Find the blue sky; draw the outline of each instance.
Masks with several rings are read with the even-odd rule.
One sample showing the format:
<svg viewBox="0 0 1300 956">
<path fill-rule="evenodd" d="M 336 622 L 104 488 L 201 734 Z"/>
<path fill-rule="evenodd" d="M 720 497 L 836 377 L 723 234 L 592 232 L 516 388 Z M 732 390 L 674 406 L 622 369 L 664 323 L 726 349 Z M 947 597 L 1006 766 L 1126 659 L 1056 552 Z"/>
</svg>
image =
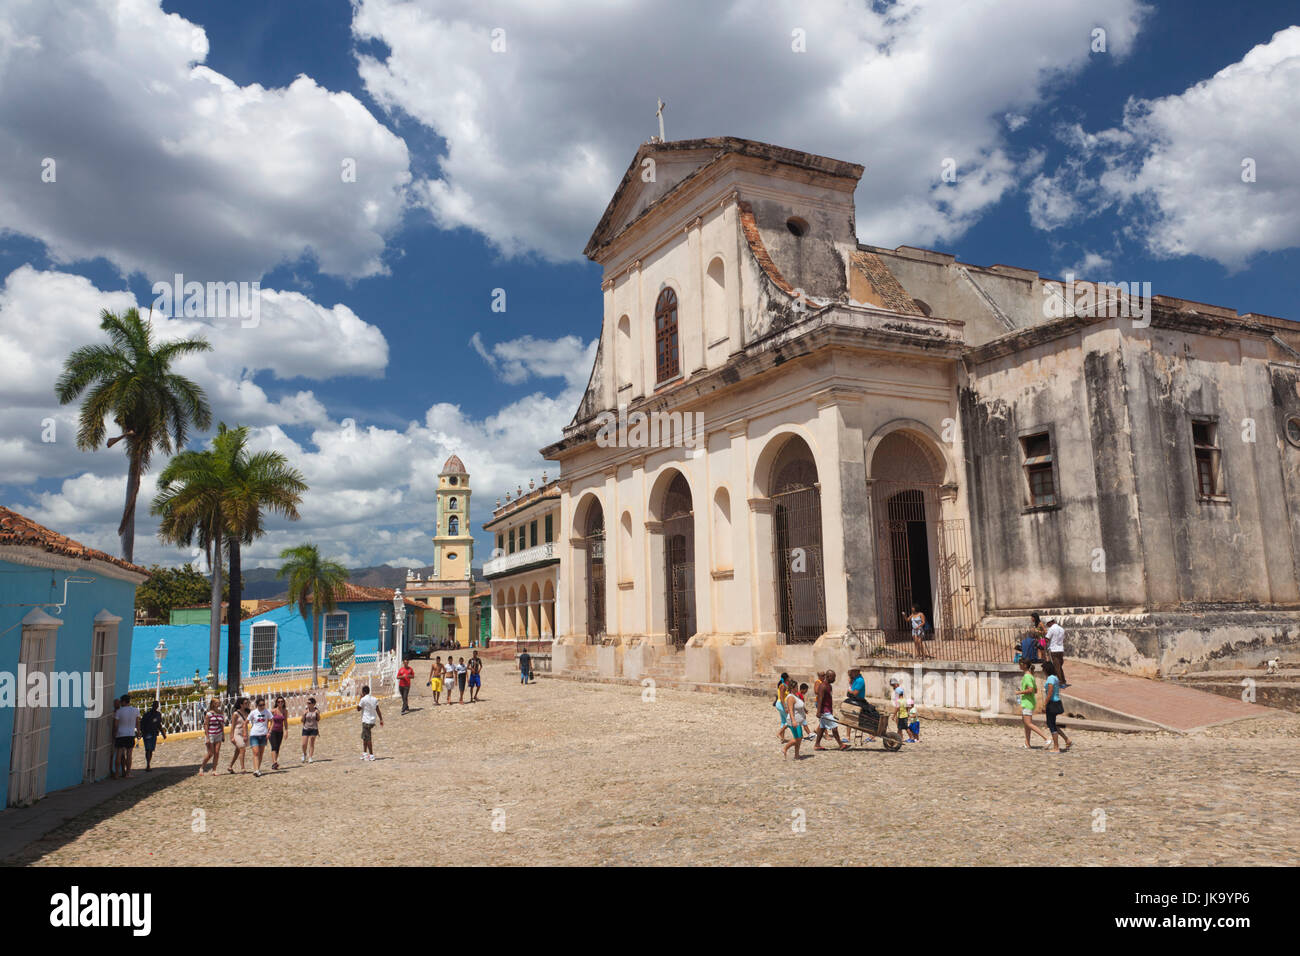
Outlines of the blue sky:
<svg viewBox="0 0 1300 956">
<path fill-rule="evenodd" d="M 58 16 L 40 2 L 0 0 L 0 318 L 0 502 L 113 552 L 125 471 L 120 453 L 76 451 L 69 414 L 49 391 L 63 354 L 96 336 L 97 309 L 149 304 L 157 278 L 252 281 L 271 291 L 258 328 L 163 320 L 162 335 L 206 333 L 218 350 L 192 373 L 209 389 L 218 418 L 251 425 L 259 445 L 284 449 L 313 484 L 299 525 L 276 524 L 250 557 L 271 564 L 278 549 L 309 538 L 350 564 L 429 561 L 433 476 L 448 453 L 460 453 L 474 477 L 476 531 L 493 499 L 546 468 L 538 455 L 577 408 L 600 322 L 599 271 L 580 251 L 637 145 L 655 131 L 654 99 L 664 97 L 669 139 L 740 135 L 866 164 L 857 199 L 860 240 L 936 248 L 977 264 L 1003 263 L 1100 279 L 1150 281 L 1156 292 L 1295 319 L 1300 237 L 1300 34 L 1293 4 L 1138 3 L 1133 0 L 984 3 L 687 3 L 632 0 L 624 4 L 373 0 L 211 1 L 86 0 L 77 16 Z M 176 563 L 189 556 L 159 545 L 142 522 L 136 558 Z M 942 158 L 956 158 L 958 183 L 939 182 Z M 357 183 L 339 183 L 339 162 L 356 159 Z M 44 157 L 58 161 L 56 183 L 38 179 Z M 1239 164 L 1254 158 L 1258 180 L 1241 183 Z M 56 442 L 40 441 L 46 418 L 60 426 Z M 506 312 L 490 310 L 496 288 L 506 290 Z M 504 30 L 505 50 L 491 51 L 492 30 Z"/>
</svg>

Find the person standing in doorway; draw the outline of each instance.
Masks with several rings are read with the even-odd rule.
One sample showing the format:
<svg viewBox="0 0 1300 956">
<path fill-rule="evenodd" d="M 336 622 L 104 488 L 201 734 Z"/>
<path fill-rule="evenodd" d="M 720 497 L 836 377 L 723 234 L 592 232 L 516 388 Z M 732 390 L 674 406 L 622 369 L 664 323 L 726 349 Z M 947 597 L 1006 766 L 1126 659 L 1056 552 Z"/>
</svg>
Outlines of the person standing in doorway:
<svg viewBox="0 0 1300 956">
<path fill-rule="evenodd" d="M 911 629 L 911 633 L 917 656 L 923 659 L 928 657 L 924 650 L 923 640 L 926 626 L 926 617 L 916 604 L 912 604 L 910 613 L 907 619 Z"/>
<path fill-rule="evenodd" d="M 302 718 L 302 762 L 308 763 L 314 761 L 314 748 L 319 735 L 319 728 L 320 714 L 315 697 L 309 697 Z"/>
<path fill-rule="evenodd" d="M 145 771 L 151 771 L 151 762 L 159 734 L 165 739 L 167 735 L 163 725 L 163 716 L 159 708 L 159 701 L 154 699 L 148 712 L 145 713 L 141 719 L 141 736 L 144 746 L 146 762 Z"/>
<path fill-rule="evenodd" d="M 362 689 L 363 695 L 355 708 L 361 713 L 361 732 L 363 747 L 362 760 L 371 761 L 375 759 L 373 748 L 373 731 L 376 720 L 381 728 L 383 724 L 382 712 L 377 699 L 371 695 L 370 688 L 367 684 Z"/>
<path fill-rule="evenodd" d="M 410 687 L 415 674 L 408 661 L 404 659 L 401 667 L 397 672 L 398 687 L 402 702 L 401 715 L 410 712 L 409 701 Z"/>
<path fill-rule="evenodd" d="M 123 778 L 130 778 L 135 742 L 140 730 L 140 711 L 131 704 L 129 694 L 124 694 L 114 715 L 115 725 L 115 758 L 118 763 L 118 773 Z"/>
<path fill-rule="evenodd" d="M 531 679 L 531 658 L 526 648 L 520 654 L 518 660 L 521 679 L 521 684 L 528 684 Z"/>
<path fill-rule="evenodd" d="M 471 702 L 477 702 L 478 697 L 481 686 L 481 679 L 482 661 L 475 649 L 469 662 L 469 684 L 471 696 Z"/>
<path fill-rule="evenodd" d="M 1064 656 L 1064 628 L 1054 619 L 1048 621 L 1046 636 L 1048 644 L 1048 653 L 1061 687 L 1068 687 L 1069 683 L 1066 679 L 1063 668 Z"/>
</svg>

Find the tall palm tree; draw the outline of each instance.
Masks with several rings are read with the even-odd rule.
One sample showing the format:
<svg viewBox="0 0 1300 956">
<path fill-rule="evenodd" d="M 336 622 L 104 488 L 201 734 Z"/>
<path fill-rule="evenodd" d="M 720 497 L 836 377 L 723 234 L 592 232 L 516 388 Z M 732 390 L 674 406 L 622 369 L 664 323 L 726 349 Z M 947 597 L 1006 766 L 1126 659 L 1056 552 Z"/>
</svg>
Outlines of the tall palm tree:
<svg viewBox="0 0 1300 956">
<path fill-rule="evenodd" d="M 283 550 L 280 556 L 285 562 L 277 576 L 289 579 L 289 600 L 296 602 L 300 615 L 309 622 L 313 645 L 313 690 L 318 684 L 320 626 L 323 616 L 335 611 L 337 599 L 348 578 L 348 570 L 339 563 L 322 558 L 316 545 L 305 544 Z M 311 617 L 307 618 L 310 605 Z"/>
<path fill-rule="evenodd" d="M 210 426 L 211 413 L 202 389 L 193 381 L 171 371 L 171 362 L 182 356 L 211 350 L 211 345 L 203 338 L 183 339 L 154 344 L 152 322 L 141 318 L 135 307 L 120 315 L 102 310 L 100 328 L 109 334 L 109 344 L 84 345 L 71 352 L 54 390 L 61 404 L 68 404 L 86 392 L 80 410 L 77 446 L 84 450 L 95 450 L 124 440 L 129 462 L 125 504 L 119 530 L 123 558 L 133 560 L 135 511 L 140 482 L 155 450 L 168 454 L 185 446 L 190 427 L 202 430 Z M 122 433 L 106 441 L 105 420 L 111 418 Z"/>
<path fill-rule="evenodd" d="M 153 514 L 161 517 L 157 536 L 165 542 L 189 547 L 197 536 L 199 546 L 207 552 L 212 577 L 210 607 L 217 610 L 221 607 L 224 513 L 222 508 L 225 485 L 220 462 L 211 450 L 182 452 L 169 461 L 159 478 L 159 488 L 151 508 Z M 210 613 L 209 660 L 213 692 L 217 689 L 220 671 L 220 638 L 221 618 L 218 610 Z"/>
<path fill-rule="evenodd" d="M 245 427 L 228 430 L 222 424 L 214 442 L 213 452 L 223 462 L 230 479 L 223 505 L 229 566 L 228 659 L 227 674 L 228 692 L 237 694 L 240 681 L 240 629 L 242 586 L 241 545 L 252 543 L 264 533 L 264 518 L 269 512 L 296 521 L 299 517 L 297 507 L 308 487 L 299 471 L 289 466 L 287 458 L 281 452 L 266 451 L 249 454 L 246 447 L 248 432 Z"/>
<path fill-rule="evenodd" d="M 210 641 L 210 659 L 214 675 L 218 670 L 220 608 L 219 573 L 222 542 L 230 559 L 228 617 L 227 692 L 238 694 L 241 674 L 240 608 L 241 590 L 241 546 L 251 543 L 263 534 L 265 513 L 276 513 L 295 521 L 299 517 L 297 507 L 307 487 L 298 471 L 288 466 L 287 458 L 279 452 L 247 453 L 248 430 L 244 426 L 230 429 L 222 422 L 209 450 L 178 454 L 162 472 L 153 512 L 162 516 L 159 533 L 164 539 L 187 545 L 194 536 L 215 553 L 213 613 L 215 639 Z"/>
</svg>

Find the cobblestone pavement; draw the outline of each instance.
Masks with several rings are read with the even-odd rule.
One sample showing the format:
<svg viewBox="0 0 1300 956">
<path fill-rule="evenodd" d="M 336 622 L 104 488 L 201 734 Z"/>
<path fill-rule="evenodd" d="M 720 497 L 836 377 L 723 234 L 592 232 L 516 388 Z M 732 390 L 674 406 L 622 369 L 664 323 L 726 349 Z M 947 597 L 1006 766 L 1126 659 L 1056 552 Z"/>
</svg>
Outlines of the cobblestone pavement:
<svg viewBox="0 0 1300 956">
<path fill-rule="evenodd" d="M 930 721 L 923 725 L 923 742 L 891 755 L 878 746 L 783 760 L 776 741 L 777 719 L 769 701 L 754 697 L 662 690 L 649 702 L 637 688 L 547 680 L 522 688 L 503 663 L 488 665 L 481 702 L 432 708 L 426 689 L 412 701 L 420 710 L 399 718 L 397 701 L 383 701 L 387 727 L 376 731 L 377 762 L 361 762 L 357 717 L 341 716 L 323 721 L 316 764 L 300 764 L 295 727 L 283 771 L 266 775 L 172 776 L 106 802 L 6 861 L 47 865 L 360 864 L 1135 864 L 1292 864 L 1300 853 L 1300 718 L 1283 712 L 1190 735 L 1077 733 L 1070 754 L 1023 749 L 1020 729 Z M 198 766 L 202 745 L 187 740 L 160 745 L 160 764 Z"/>
</svg>

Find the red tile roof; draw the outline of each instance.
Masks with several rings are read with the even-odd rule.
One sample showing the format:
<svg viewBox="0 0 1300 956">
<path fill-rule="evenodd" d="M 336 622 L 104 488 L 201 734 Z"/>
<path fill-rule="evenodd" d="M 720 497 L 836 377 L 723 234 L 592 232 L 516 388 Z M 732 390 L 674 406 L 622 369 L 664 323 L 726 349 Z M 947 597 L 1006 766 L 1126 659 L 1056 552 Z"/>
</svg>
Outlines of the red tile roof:
<svg viewBox="0 0 1300 956">
<path fill-rule="evenodd" d="M 66 536 L 45 527 L 5 507 L 0 506 L 0 545 L 25 546 L 40 548 L 50 553 L 90 561 L 100 561 L 109 563 L 124 569 L 147 575 L 148 569 L 95 549 L 90 548 Z"/>
</svg>

